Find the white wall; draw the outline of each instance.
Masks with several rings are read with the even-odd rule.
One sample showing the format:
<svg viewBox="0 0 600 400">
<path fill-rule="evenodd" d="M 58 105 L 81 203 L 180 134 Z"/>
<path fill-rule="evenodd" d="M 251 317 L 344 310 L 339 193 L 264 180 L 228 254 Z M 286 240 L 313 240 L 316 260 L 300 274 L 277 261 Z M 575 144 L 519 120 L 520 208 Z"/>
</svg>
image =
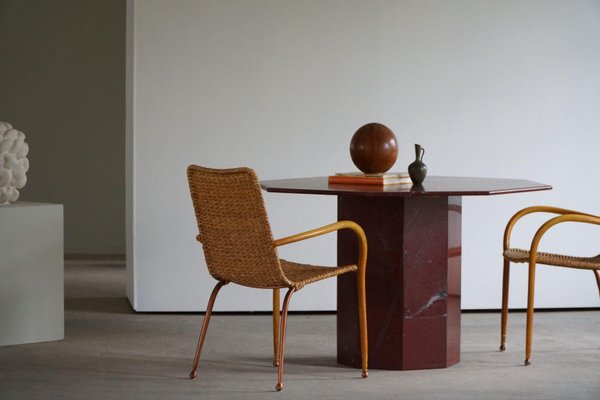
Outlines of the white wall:
<svg viewBox="0 0 600 400">
<path fill-rule="evenodd" d="M 131 94 L 129 149 L 131 193 L 128 200 L 130 299 L 136 311 L 197 310 L 204 308 L 214 283 L 206 271 L 201 248 L 195 241 L 196 228 L 184 168 L 191 162 L 213 167 L 252 166 L 262 179 L 313 176 L 354 169 L 347 150 L 352 133 L 365 122 L 378 121 L 390 126 L 400 141 L 400 151 L 395 170 L 404 170 L 413 159 L 413 143 L 421 143 L 427 150 L 425 160 L 432 175 L 522 178 L 554 185 L 554 191 L 493 197 L 467 198 L 463 201 L 463 308 L 499 308 L 500 302 L 502 229 L 508 218 L 519 208 L 533 204 L 550 204 L 600 213 L 600 180 L 596 179 L 600 164 L 597 154 L 600 143 L 600 4 L 596 1 L 241 1 L 130 1 L 129 35 L 131 42 L 128 88 Z M 275 238 L 318 226 L 336 219 L 335 197 L 265 194 Z M 537 305 L 547 307 L 599 306 L 592 273 L 539 267 Z M 215 308 L 219 310 L 269 310 L 269 292 L 229 286 L 223 290 Z M 594 254 L 600 235 L 597 229 L 572 230 L 568 227 L 545 241 L 553 249 Z M 284 249 L 281 255 L 301 261 L 335 265 L 335 236 Z M 329 281 L 304 290 L 294 298 L 293 310 L 335 309 L 335 281 Z M 512 306 L 525 306 L 524 268 L 514 268 Z M 528 221 L 515 234 L 525 245 L 534 224 Z"/>
</svg>

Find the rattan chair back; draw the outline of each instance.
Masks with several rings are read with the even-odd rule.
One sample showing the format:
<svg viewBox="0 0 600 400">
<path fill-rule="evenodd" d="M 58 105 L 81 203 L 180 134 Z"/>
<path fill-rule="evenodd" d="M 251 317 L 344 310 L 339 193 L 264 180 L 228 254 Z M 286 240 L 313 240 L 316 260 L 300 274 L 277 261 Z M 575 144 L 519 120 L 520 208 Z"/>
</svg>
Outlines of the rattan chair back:
<svg viewBox="0 0 600 400">
<path fill-rule="evenodd" d="M 207 266 L 210 274 L 217 280 L 234 282 L 246 286 L 264 288 L 291 287 L 291 283 L 283 274 L 271 232 L 258 179 L 254 171 L 248 168 L 212 169 L 190 164 L 187 170 L 188 181 L 199 231 L 198 240 L 202 243 Z"/>
</svg>

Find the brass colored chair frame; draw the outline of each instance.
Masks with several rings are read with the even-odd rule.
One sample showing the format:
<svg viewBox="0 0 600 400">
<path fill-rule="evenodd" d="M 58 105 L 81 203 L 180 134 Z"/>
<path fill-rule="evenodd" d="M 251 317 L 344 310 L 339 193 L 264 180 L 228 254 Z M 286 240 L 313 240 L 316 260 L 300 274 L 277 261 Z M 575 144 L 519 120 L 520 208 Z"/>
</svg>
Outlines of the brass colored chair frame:
<svg viewBox="0 0 600 400">
<path fill-rule="evenodd" d="M 527 307 L 525 365 L 531 364 L 533 326 L 535 279 L 536 264 L 542 264 L 570 268 L 591 270 L 594 274 L 600 293 L 600 255 L 593 257 L 576 257 L 547 253 L 538 252 L 540 241 L 549 230 L 555 226 L 567 222 L 573 222 L 600 225 L 600 216 L 580 212 L 561 208 L 545 206 L 533 206 L 518 211 L 508 222 L 505 229 L 503 241 L 503 256 L 504 260 L 503 271 L 502 305 L 501 322 L 501 339 L 500 350 L 505 352 L 508 314 L 509 281 L 510 273 L 510 262 L 523 263 L 528 263 L 528 284 Z M 550 219 L 540 226 L 534 236 L 529 251 L 510 247 L 510 237 L 515 224 L 526 215 L 540 212 L 560 215 Z"/>
<path fill-rule="evenodd" d="M 367 254 L 367 243 L 365 233 L 359 225 L 351 221 L 342 221 L 273 241 L 267 218 L 259 182 L 254 171 L 248 168 L 213 169 L 190 165 L 187 171 L 190 190 L 200 232 L 196 238 L 202 244 L 209 273 L 218 281 L 210 296 L 199 337 L 190 378 L 195 380 L 201 352 L 217 295 L 222 287 L 231 282 L 245 286 L 273 290 L 273 365 L 278 367 L 277 391 L 283 390 L 283 367 L 288 310 L 292 295 L 306 285 L 317 281 L 349 272 L 357 271 L 358 317 L 361 347 L 362 377 L 368 377 L 368 361 L 365 277 Z M 293 263 L 277 257 L 276 248 L 285 245 L 321 236 L 342 229 L 350 229 L 357 235 L 359 250 L 357 265 L 335 267 L 324 267 Z M 283 287 L 288 289 L 280 311 L 280 291 Z M 239 254 L 235 252 L 238 247 L 244 250 Z M 234 220 L 230 216 L 231 212 L 235 214 Z M 231 203 L 232 209 L 227 208 Z"/>
</svg>

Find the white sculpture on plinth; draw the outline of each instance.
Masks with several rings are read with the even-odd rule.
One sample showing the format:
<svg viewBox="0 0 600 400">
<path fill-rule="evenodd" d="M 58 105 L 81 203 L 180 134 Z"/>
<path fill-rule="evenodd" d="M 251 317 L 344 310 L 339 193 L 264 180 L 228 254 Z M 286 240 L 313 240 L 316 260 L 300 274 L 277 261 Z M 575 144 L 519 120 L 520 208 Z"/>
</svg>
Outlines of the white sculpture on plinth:
<svg viewBox="0 0 600 400">
<path fill-rule="evenodd" d="M 28 146 L 25 142 L 25 135 L 21 132 L 13 128 L 11 124 L 0 121 L 0 205 L 15 202 L 19 196 L 19 190 L 25 186 L 27 180 L 26 173 L 29 168 L 29 162 L 27 158 L 28 150 Z"/>
</svg>

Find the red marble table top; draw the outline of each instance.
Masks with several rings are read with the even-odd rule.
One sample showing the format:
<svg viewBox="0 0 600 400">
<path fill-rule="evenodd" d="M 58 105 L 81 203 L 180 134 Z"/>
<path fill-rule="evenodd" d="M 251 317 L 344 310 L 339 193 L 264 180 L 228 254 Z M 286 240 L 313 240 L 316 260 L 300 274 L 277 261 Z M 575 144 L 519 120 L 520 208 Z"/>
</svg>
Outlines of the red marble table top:
<svg viewBox="0 0 600 400">
<path fill-rule="evenodd" d="M 365 185 L 328 184 L 326 176 L 312 177 L 261 181 L 262 188 L 268 192 L 310 194 L 335 195 L 393 196 L 400 197 L 423 196 L 462 196 L 491 195 L 549 190 L 553 188 L 550 185 L 519 179 L 460 177 L 428 176 L 420 186 L 402 185 L 389 185 L 383 186 Z"/>
</svg>

